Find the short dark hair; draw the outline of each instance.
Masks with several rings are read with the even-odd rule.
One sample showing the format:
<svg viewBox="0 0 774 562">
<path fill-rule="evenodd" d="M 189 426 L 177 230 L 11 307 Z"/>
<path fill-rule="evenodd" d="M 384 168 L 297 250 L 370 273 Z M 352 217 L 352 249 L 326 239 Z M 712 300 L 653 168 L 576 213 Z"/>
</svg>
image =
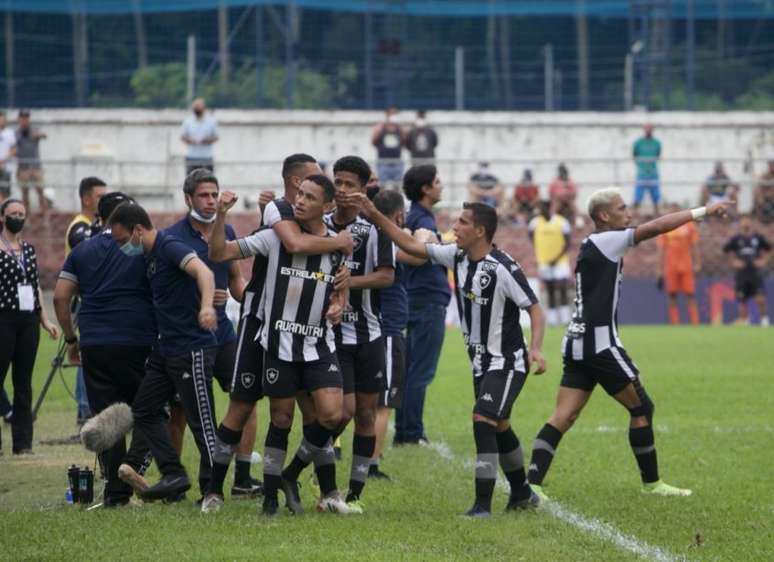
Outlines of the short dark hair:
<svg viewBox="0 0 774 562">
<path fill-rule="evenodd" d="M 148 230 L 152 229 L 153 225 L 147 212 L 140 205 L 128 203 L 122 203 L 114 210 L 109 218 L 109 224 L 111 227 L 115 225 L 120 225 L 131 232 L 135 226 L 139 225 Z"/>
<path fill-rule="evenodd" d="M 483 203 L 477 202 L 467 202 L 463 204 L 463 210 L 471 210 L 473 217 L 473 223 L 475 227 L 483 226 L 485 230 L 485 234 L 488 242 L 492 242 L 497 229 L 497 215 L 496 211 L 493 207 Z"/>
<path fill-rule="evenodd" d="M 399 192 L 391 190 L 381 190 L 374 198 L 374 205 L 382 214 L 389 217 L 397 211 L 405 208 L 405 202 L 403 197 Z"/>
<path fill-rule="evenodd" d="M 111 192 L 103 196 L 98 203 L 97 215 L 103 225 L 107 224 L 112 214 L 118 206 L 125 203 L 128 204 L 135 204 L 134 199 L 127 195 L 121 192 Z"/>
<path fill-rule="evenodd" d="M 358 176 L 361 186 L 365 186 L 368 182 L 372 174 L 370 166 L 361 157 L 351 155 L 340 158 L 336 161 L 333 168 L 334 174 L 341 171 L 353 173 Z"/>
<path fill-rule="evenodd" d="M 292 175 L 297 175 L 303 165 L 317 163 L 317 160 L 309 154 L 301 153 L 297 153 L 289 156 L 284 160 L 282 168 L 282 177 L 286 182 Z"/>
<path fill-rule="evenodd" d="M 407 198 L 413 202 L 419 202 L 422 198 L 424 194 L 422 188 L 427 185 L 431 185 L 437 175 L 437 169 L 435 165 L 431 164 L 424 164 L 411 167 L 404 176 L 403 181 L 403 190 Z"/>
<path fill-rule="evenodd" d="M 196 168 L 187 175 L 184 182 L 183 189 L 184 193 L 190 196 L 193 196 L 198 186 L 202 183 L 214 183 L 219 188 L 219 184 L 217 179 L 213 172 L 205 168 Z"/>
<path fill-rule="evenodd" d="M 90 195 L 95 187 L 105 187 L 108 185 L 104 181 L 97 177 L 91 176 L 82 179 L 79 185 L 79 197 L 82 198 L 87 195 Z"/>
<path fill-rule="evenodd" d="M 4 216 L 5 211 L 10 204 L 15 203 L 20 204 L 24 207 L 26 212 L 26 206 L 22 200 L 17 199 L 13 198 L 9 198 L 4 201 L 0 205 L 0 217 Z"/>
<path fill-rule="evenodd" d="M 323 194 L 324 202 L 328 203 L 334 199 L 335 195 L 335 187 L 332 181 L 326 175 L 320 174 L 314 174 L 305 178 L 305 181 L 310 181 L 321 187 L 323 190 Z"/>
<path fill-rule="evenodd" d="M 20 109 L 18 115 L 20 117 L 29 117 L 30 115 L 30 110 L 26 109 Z"/>
</svg>

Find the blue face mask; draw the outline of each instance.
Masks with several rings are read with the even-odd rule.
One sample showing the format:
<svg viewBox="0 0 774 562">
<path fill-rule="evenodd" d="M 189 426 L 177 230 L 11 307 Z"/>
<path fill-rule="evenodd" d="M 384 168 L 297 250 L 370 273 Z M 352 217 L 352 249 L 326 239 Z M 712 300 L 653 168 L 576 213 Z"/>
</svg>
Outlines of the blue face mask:
<svg viewBox="0 0 774 562">
<path fill-rule="evenodd" d="M 143 247 L 141 242 L 136 245 L 132 243 L 131 237 L 130 240 L 121 246 L 120 249 L 124 254 L 131 257 L 143 255 Z"/>
</svg>

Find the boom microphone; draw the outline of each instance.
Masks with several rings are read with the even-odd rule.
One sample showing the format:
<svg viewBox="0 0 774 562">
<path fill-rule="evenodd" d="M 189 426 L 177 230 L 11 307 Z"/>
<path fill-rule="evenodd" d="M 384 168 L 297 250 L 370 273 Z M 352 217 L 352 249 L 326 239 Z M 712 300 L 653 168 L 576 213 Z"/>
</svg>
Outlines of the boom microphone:
<svg viewBox="0 0 774 562">
<path fill-rule="evenodd" d="M 83 426 L 80 432 L 80 438 L 86 449 L 96 453 L 100 453 L 112 447 L 133 428 L 133 417 L 130 406 L 122 401 L 112 405 L 87 421 Z"/>
</svg>

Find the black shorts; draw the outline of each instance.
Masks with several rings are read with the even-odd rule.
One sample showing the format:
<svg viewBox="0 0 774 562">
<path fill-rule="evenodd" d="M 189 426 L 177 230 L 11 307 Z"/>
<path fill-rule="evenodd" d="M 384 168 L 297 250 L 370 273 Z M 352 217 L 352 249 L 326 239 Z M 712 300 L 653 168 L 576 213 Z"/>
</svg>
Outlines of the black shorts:
<svg viewBox="0 0 774 562">
<path fill-rule="evenodd" d="M 502 420 L 509 419 L 513 404 L 523 388 L 527 376 L 525 372 L 514 370 L 512 366 L 504 369 L 490 370 L 482 375 L 474 378 L 474 390 L 476 401 L 473 413 L 495 420 Z"/>
<path fill-rule="evenodd" d="M 761 274 L 756 270 L 741 270 L 736 273 L 735 280 L 735 290 L 737 301 L 745 301 L 756 296 L 763 291 L 763 280 Z"/>
<path fill-rule="evenodd" d="M 254 403 L 263 398 L 262 376 L 263 370 L 263 359 L 264 351 L 256 340 L 260 326 L 260 322 L 255 316 L 248 316 L 241 319 L 238 330 L 238 337 L 236 345 L 236 358 L 230 373 L 231 379 L 231 398 L 244 402 Z"/>
<path fill-rule="evenodd" d="M 638 380 L 639 371 L 623 347 L 611 347 L 582 360 L 575 360 L 563 357 L 564 367 L 561 386 L 578 389 L 589 392 L 593 391 L 598 382 L 610 396 L 615 395 L 625 388 L 628 384 Z"/>
<path fill-rule="evenodd" d="M 217 346 L 213 375 L 224 392 L 230 392 L 232 385 L 233 374 L 237 350 L 237 340 L 236 340 Z"/>
<path fill-rule="evenodd" d="M 264 395 L 271 398 L 288 398 L 295 397 L 299 391 L 305 391 L 310 393 L 322 388 L 342 388 L 342 373 L 336 355 L 332 353 L 327 356 L 317 360 L 308 362 L 289 362 L 281 360 L 272 354 L 266 353 L 264 357 L 263 388 Z"/>
<path fill-rule="evenodd" d="M 395 409 L 401 406 L 406 365 L 406 345 L 404 336 L 384 336 L 385 348 L 385 358 L 386 388 L 382 393 L 380 397 L 379 405 L 382 406 Z"/>
<path fill-rule="evenodd" d="M 337 346 L 338 359 L 342 369 L 344 394 L 349 394 L 353 392 L 370 393 L 379 393 L 385 390 L 386 386 L 385 365 L 385 344 L 382 336 L 370 342 L 362 344 L 342 344 Z"/>
</svg>

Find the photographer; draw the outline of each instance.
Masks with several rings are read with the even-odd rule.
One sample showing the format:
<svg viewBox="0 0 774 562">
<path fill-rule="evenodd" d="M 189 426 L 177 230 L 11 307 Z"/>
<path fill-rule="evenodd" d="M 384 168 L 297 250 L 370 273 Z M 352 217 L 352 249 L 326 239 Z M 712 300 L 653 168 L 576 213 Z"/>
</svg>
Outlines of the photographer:
<svg viewBox="0 0 774 562">
<path fill-rule="evenodd" d="M 80 243 L 67 257 L 55 288 L 54 305 L 67 342 L 69 359 L 74 363 L 82 362 L 87 395 L 94 413 L 98 413 L 117 401 L 132 404 L 144 374 L 144 365 L 156 337 L 156 332 L 150 288 L 145 273 L 145 262 L 142 256 L 129 256 L 124 254 L 107 230 Z M 105 507 L 126 505 L 132 492 L 131 487 L 120 480 L 118 474 L 119 465 L 124 461 L 140 473 L 148 448 L 142 440 L 135 440 L 128 456 L 124 439 L 120 439 L 114 447 L 100 454 L 100 460 L 107 479 L 104 502 Z M 128 196 L 116 192 L 105 195 L 99 202 L 98 213 L 101 224 L 105 225 L 110 215 L 120 204 L 134 204 Z M 78 315 L 80 342 L 75 333 L 70 303 L 77 295 L 82 299 Z"/>
</svg>

